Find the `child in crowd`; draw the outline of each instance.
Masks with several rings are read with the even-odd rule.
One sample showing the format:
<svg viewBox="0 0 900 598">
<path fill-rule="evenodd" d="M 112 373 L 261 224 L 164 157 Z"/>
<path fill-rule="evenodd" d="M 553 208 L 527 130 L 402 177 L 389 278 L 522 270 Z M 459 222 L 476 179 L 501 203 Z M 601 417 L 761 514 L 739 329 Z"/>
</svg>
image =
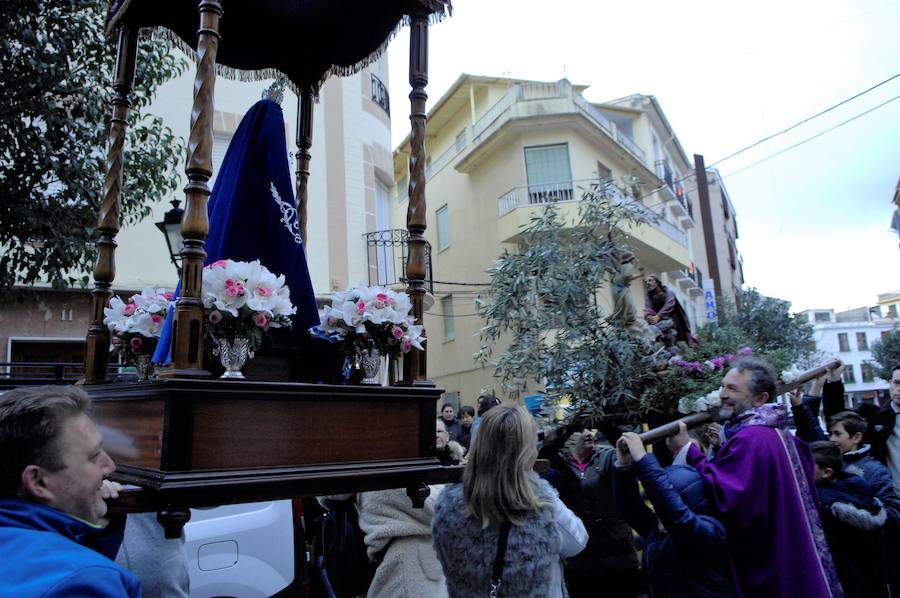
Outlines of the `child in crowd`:
<svg viewBox="0 0 900 598">
<path fill-rule="evenodd" d="M 694 468 L 686 465 L 673 465 L 663 470 L 654 455 L 648 454 L 639 435 L 625 432 L 616 444 L 617 461 L 613 469 L 613 489 L 616 508 L 644 540 L 643 567 L 651 598 L 693 596 L 728 597 L 737 595 L 729 561 L 725 526 L 709 514 L 708 496 L 704 481 Z M 636 480 L 641 482 L 655 512 L 650 510 L 640 497 Z"/>
<path fill-rule="evenodd" d="M 849 473 L 860 476 L 870 485 L 874 494 L 882 503 L 886 511 L 888 519 L 887 526 L 894 529 L 900 528 L 900 499 L 893 485 L 892 475 L 886 466 L 871 456 L 870 445 L 864 443 L 868 428 L 868 422 L 864 417 L 853 411 L 842 411 L 832 416 L 828 422 L 830 441 L 838 447 L 841 453 L 845 470 Z M 809 443 L 829 439 L 821 429 L 817 420 L 801 398 L 799 391 L 791 395 L 792 409 L 798 437 Z"/>
<path fill-rule="evenodd" d="M 884 547 L 883 529 L 888 516 L 880 502 L 872 494 L 871 486 L 861 477 L 847 473 L 842 467 L 841 452 L 837 445 L 829 441 L 816 441 L 809 444 L 815 460 L 815 481 L 819 496 L 825 534 L 844 593 L 847 598 L 878 598 L 888 596 L 886 564 L 884 560 Z"/>
</svg>

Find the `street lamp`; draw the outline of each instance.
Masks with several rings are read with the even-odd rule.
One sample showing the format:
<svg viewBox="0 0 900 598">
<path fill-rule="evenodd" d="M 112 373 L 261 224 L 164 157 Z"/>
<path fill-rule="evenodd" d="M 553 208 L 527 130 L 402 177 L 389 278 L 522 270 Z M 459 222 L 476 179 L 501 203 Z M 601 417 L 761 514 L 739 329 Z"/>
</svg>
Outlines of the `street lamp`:
<svg viewBox="0 0 900 598">
<path fill-rule="evenodd" d="M 178 273 L 179 280 L 181 276 L 181 253 L 183 246 L 183 241 L 181 224 L 184 210 L 179 207 L 181 202 L 177 198 L 170 201 L 172 208 L 165 213 L 162 221 L 155 223 L 156 227 L 162 232 L 165 237 L 170 258 Z"/>
</svg>

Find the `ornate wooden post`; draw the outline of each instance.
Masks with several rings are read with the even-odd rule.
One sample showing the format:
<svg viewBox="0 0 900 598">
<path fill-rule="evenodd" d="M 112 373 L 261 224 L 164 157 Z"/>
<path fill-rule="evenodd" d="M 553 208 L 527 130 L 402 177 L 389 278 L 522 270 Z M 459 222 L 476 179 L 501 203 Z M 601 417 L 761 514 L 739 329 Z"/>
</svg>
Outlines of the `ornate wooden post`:
<svg viewBox="0 0 900 598">
<path fill-rule="evenodd" d="M 85 384 L 96 384 L 106 382 L 109 356 L 110 334 L 103 322 L 105 308 L 111 295 L 111 288 L 115 275 L 115 238 L 119 229 L 119 218 L 123 180 L 124 146 L 127 129 L 127 117 L 131 105 L 129 97 L 133 87 L 138 34 L 136 29 L 122 28 L 118 30 L 117 51 L 113 85 L 115 93 L 111 101 L 112 111 L 106 166 L 98 224 L 97 255 L 93 272 L 94 282 L 92 298 L 91 323 L 87 334 L 84 366 Z"/>
<path fill-rule="evenodd" d="M 419 12 L 411 16 L 409 79 L 412 89 L 409 96 L 411 103 L 411 125 L 409 171 L 409 199 L 407 217 L 407 228 L 409 232 L 407 270 L 408 285 L 407 289 L 412 305 L 412 312 L 418 325 L 423 323 L 423 301 L 425 293 L 426 257 L 426 242 L 424 235 L 426 228 L 425 166 L 426 162 L 425 140 L 427 87 L 428 13 Z M 427 379 L 427 342 L 423 351 L 411 351 L 404 356 L 404 384 L 433 386 Z"/>
<path fill-rule="evenodd" d="M 298 222 L 303 243 L 307 244 L 308 194 L 308 181 L 310 173 L 309 167 L 311 158 L 310 149 L 312 144 L 313 108 L 312 92 L 308 87 L 304 87 L 301 91 L 298 101 L 296 140 L 297 149 L 296 192 L 298 216 Z"/>
<path fill-rule="evenodd" d="M 163 374 L 180 377 L 208 377 L 209 373 L 203 369 L 204 316 L 201 298 L 202 270 L 205 257 L 205 242 L 209 226 L 207 207 L 210 192 L 208 181 L 212 174 L 213 119 L 216 57 L 219 40 L 219 21 L 223 13 L 221 2 L 217 0 L 199 0 L 200 27 L 198 31 L 197 63 L 187 160 L 185 171 L 189 182 L 185 188 L 186 204 L 182 224 L 183 239 L 181 291 L 175 312 L 172 347 L 173 368 Z"/>
</svg>

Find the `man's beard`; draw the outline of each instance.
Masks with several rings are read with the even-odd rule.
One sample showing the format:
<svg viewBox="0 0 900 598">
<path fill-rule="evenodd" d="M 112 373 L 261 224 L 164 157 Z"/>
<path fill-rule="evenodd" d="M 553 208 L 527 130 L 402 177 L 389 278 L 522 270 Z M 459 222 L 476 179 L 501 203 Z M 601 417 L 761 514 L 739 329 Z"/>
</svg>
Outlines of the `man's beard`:
<svg viewBox="0 0 900 598">
<path fill-rule="evenodd" d="M 736 415 L 734 407 L 729 406 L 725 406 L 720 408 L 719 413 L 719 419 L 723 421 L 727 421 L 731 419 Z"/>
</svg>

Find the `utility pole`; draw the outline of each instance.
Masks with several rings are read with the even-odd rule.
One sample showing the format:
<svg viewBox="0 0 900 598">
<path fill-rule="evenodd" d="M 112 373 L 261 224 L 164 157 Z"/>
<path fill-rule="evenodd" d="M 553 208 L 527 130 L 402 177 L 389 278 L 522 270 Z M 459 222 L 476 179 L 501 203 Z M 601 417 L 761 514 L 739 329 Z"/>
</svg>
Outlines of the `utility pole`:
<svg viewBox="0 0 900 598">
<path fill-rule="evenodd" d="M 704 156 L 694 153 L 695 174 L 704 237 L 709 273 L 714 285 L 715 294 L 717 298 L 721 298 L 722 293 L 717 251 L 716 252 L 715 232 L 713 228 L 712 216 L 708 185 L 705 167 Z"/>
</svg>

